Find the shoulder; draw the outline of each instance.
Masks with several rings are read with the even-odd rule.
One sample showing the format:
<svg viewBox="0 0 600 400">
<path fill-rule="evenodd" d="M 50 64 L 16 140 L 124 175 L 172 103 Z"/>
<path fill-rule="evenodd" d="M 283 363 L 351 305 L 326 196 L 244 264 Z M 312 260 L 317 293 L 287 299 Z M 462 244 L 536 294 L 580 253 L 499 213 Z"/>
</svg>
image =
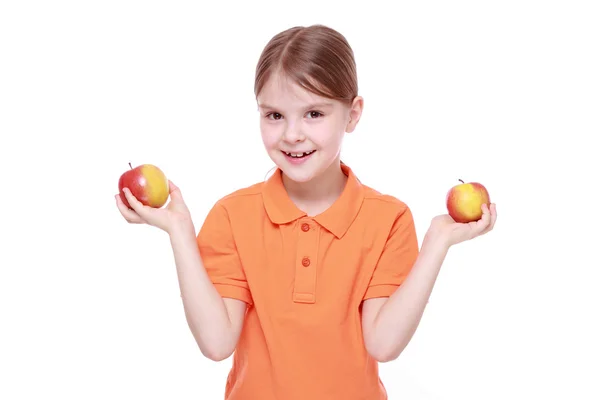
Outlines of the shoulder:
<svg viewBox="0 0 600 400">
<path fill-rule="evenodd" d="M 246 220 L 254 215 L 260 214 L 260 209 L 262 206 L 262 188 L 265 182 L 258 182 L 223 195 L 214 202 L 208 212 L 203 223 L 203 230 L 214 229 L 223 229 L 231 226 L 232 220 Z"/>
<path fill-rule="evenodd" d="M 371 187 L 363 185 L 364 198 L 360 213 L 360 220 L 363 227 L 370 227 L 375 232 L 385 233 L 389 235 L 401 228 L 406 227 L 412 229 L 415 223 L 413 214 L 408 204 L 400 198 L 390 194 L 381 192 Z"/>
<path fill-rule="evenodd" d="M 230 217 L 237 216 L 242 216 L 249 217 L 254 214 L 261 214 L 263 207 L 263 200 L 262 193 L 265 182 L 257 182 L 225 194 L 217 199 L 213 206 L 213 210 L 217 209 L 222 213 Z"/>
<path fill-rule="evenodd" d="M 388 194 L 382 193 L 370 187 L 364 187 L 365 194 L 364 199 L 364 207 L 366 211 L 365 220 L 374 225 L 374 230 L 386 237 L 386 242 L 392 240 L 400 240 L 403 244 L 407 239 L 413 243 L 416 237 L 416 228 L 414 216 L 408 204 L 398 197 Z"/>
<path fill-rule="evenodd" d="M 230 208 L 244 203 L 251 202 L 254 200 L 260 200 L 262 195 L 262 189 L 264 185 L 264 182 L 258 182 L 226 194 L 221 197 L 217 200 L 216 204 L 222 206 L 226 208 Z"/>
<path fill-rule="evenodd" d="M 364 203 L 367 209 L 371 209 L 380 213 L 389 213 L 396 216 L 401 215 L 407 212 L 410 213 L 410 209 L 407 203 L 399 198 L 389 194 L 383 193 L 371 187 L 364 185 L 362 185 L 364 193 Z"/>
</svg>

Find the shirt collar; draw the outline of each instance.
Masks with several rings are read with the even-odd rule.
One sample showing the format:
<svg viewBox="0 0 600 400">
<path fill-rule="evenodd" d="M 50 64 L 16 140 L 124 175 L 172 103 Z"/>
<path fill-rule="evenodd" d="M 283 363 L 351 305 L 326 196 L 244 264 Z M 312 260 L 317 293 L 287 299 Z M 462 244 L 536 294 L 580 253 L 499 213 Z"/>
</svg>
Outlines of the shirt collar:
<svg viewBox="0 0 600 400">
<path fill-rule="evenodd" d="M 329 209 L 314 217 L 314 220 L 337 237 L 341 238 L 346 232 L 358 214 L 364 198 L 364 190 L 362 185 L 351 169 L 346 165 L 342 163 L 341 166 L 343 173 L 348 176 L 347 182 L 341 195 Z M 277 169 L 275 173 L 265 182 L 262 192 L 263 200 L 267 214 L 272 222 L 276 224 L 286 224 L 308 215 L 295 205 L 288 195 L 283 184 L 281 170 Z"/>
</svg>

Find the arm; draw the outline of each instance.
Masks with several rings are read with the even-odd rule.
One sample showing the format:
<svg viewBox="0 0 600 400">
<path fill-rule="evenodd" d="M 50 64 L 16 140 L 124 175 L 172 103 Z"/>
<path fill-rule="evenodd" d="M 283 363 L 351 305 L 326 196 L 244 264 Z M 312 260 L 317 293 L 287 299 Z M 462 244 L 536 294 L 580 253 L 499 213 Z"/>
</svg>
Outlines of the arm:
<svg viewBox="0 0 600 400">
<path fill-rule="evenodd" d="M 483 215 L 478 221 L 467 223 L 455 223 L 449 215 L 441 215 L 434 218 L 430 227 L 425 236 L 421 250 L 406 277 L 399 287 L 387 298 L 383 296 L 365 300 L 363 307 L 363 329 L 366 347 L 370 354 L 379 361 L 384 362 L 396 359 L 410 341 L 418 326 L 444 260 L 451 246 L 487 233 L 493 229 L 497 217 L 495 204 L 491 204 L 491 209 L 484 205 L 482 209 Z M 415 234 L 411 218 L 405 218 L 408 222 L 398 229 L 390 242 L 391 256 L 385 257 L 387 264 L 397 264 L 400 271 L 404 271 L 407 264 L 402 256 L 411 253 L 402 249 L 414 247 Z"/>
<path fill-rule="evenodd" d="M 187 321 L 193 335 L 203 355 L 214 361 L 219 361 L 227 358 L 233 353 L 240 335 L 247 306 L 245 302 L 236 299 L 222 298 L 209 278 L 200 255 L 192 222 L 187 221 L 177 225 L 172 229 L 169 235 L 174 255 L 180 289 Z"/>
<path fill-rule="evenodd" d="M 223 360 L 233 353 L 240 335 L 247 306 L 253 301 L 243 271 L 231 231 L 229 218 L 224 207 L 217 205 L 211 209 L 197 237 L 195 233 L 191 217 L 179 189 L 173 182 L 169 180 L 169 185 L 171 201 L 167 207 L 158 209 L 143 205 L 125 187 L 124 192 L 133 210 L 125 205 L 118 194 L 115 196 L 120 212 L 129 223 L 143 223 L 155 226 L 168 233 L 174 254 L 180 289 L 187 321 L 194 337 L 204 355 L 215 361 Z"/>
<path fill-rule="evenodd" d="M 363 327 L 366 347 L 370 354 L 380 362 L 386 362 L 396 359 L 410 341 L 418 326 L 449 247 L 440 240 L 426 236 L 423 245 L 415 263 L 403 284 L 388 298 L 376 298 L 365 300 L 363 307 Z"/>
</svg>

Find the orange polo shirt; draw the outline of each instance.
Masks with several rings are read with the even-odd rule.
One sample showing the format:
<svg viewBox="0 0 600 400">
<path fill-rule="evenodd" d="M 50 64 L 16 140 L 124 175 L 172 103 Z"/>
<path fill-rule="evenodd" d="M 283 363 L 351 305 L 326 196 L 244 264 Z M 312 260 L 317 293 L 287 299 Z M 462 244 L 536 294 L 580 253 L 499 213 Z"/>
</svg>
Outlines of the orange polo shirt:
<svg viewBox="0 0 600 400">
<path fill-rule="evenodd" d="M 390 296 L 405 279 L 418 255 L 418 244 L 412 215 L 406 204 L 391 196 L 382 194 L 360 183 L 349 167 L 342 163 L 342 170 L 348 177 L 344 192 L 330 208 L 318 216 L 310 217 L 294 205 L 282 184 L 281 171 L 277 170 L 268 180 L 237 191 L 220 199 L 209 212 L 198 235 L 198 244 L 205 268 L 219 293 L 224 297 L 239 299 L 249 304 L 245 322 L 233 359 L 225 390 L 225 400 L 382 400 L 388 397 L 378 374 L 378 363 L 365 350 L 361 325 L 361 302 L 367 298 Z"/>
</svg>

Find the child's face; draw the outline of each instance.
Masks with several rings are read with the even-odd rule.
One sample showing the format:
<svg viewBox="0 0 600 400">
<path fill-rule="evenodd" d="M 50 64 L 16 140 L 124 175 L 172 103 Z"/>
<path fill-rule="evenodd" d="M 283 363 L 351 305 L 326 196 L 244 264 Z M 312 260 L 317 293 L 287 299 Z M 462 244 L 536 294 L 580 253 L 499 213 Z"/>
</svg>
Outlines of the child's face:
<svg viewBox="0 0 600 400">
<path fill-rule="evenodd" d="M 360 115 L 360 104 L 351 108 L 341 102 L 322 97 L 305 90 L 286 77 L 274 75 L 263 88 L 258 97 L 258 103 L 260 115 L 260 126 L 263 142 L 271 160 L 292 180 L 298 182 L 306 182 L 323 173 L 334 162 L 339 161 L 341 147 L 344 134 L 353 130 Z"/>
</svg>

